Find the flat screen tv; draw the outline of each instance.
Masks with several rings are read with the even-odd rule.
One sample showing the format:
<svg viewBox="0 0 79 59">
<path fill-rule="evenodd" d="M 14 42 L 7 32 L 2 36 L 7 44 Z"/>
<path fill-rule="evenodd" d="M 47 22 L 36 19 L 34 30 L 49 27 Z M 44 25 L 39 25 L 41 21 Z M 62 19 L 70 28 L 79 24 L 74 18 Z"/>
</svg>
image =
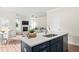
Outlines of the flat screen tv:
<svg viewBox="0 0 79 59">
<path fill-rule="evenodd" d="M 22 25 L 29 25 L 29 22 L 27 21 L 22 21 Z"/>
</svg>

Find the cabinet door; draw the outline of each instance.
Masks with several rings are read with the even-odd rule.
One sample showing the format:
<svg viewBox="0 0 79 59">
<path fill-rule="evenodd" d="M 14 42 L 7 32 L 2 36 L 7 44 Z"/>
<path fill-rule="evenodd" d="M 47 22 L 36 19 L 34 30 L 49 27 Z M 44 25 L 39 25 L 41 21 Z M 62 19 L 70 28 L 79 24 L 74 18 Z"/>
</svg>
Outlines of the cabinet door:
<svg viewBox="0 0 79 59">
<path fill-rule="evenodd" d="M 63 52 L 63 40 L 59 40 L 57 43 L 57 52 Z"/>
<path fill-rule="evenodd" d="M 50 51 L 53 52 L 57 52 L 57 44 L 56 43 L 50 46 Z"/>
<path fill-rule="evenodd" d="M 32 47 L 32 51 L 35 52 L 39 52 L 44 49 L 48 47 L 49 46 L 49 42 L 45 42 L 45 43 L 40 44 L 36 46 Z"/>
<path fill-rule="evenodd" d="M 48 47 L 46 48 L 45 48 L 39 52 L 50 52 L 50 48 Z"/>
</svg>

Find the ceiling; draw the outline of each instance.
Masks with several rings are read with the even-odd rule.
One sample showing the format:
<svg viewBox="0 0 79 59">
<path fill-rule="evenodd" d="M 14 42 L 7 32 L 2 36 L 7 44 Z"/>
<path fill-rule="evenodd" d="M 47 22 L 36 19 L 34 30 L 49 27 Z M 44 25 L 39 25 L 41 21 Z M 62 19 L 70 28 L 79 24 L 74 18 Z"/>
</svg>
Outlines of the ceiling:
<svg viewBox="0 0 79 59">
<path fill-rule="evenodd" d="M 40 16 L 45 16 L 47 11 L 53 9 L 57 8 L 55 7 L 0 7 L 0 10 L 3 10 L 17 12 L 15 13 L 21 15 L 25 16 L 29 16 L 33 15 Z"/>
</svg>

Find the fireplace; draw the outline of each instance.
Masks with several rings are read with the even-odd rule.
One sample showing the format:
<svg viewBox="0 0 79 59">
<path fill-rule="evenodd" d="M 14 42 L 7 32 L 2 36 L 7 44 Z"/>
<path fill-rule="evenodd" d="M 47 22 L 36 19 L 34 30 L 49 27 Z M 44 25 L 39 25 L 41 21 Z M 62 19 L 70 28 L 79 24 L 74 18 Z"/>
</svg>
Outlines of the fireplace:
<svg viewBox="0 0 79 59">
<path fill-rule="evenodd" d="M 23 31 L 28 31 L 28 27 L 23 27 Z"/>
</svg>

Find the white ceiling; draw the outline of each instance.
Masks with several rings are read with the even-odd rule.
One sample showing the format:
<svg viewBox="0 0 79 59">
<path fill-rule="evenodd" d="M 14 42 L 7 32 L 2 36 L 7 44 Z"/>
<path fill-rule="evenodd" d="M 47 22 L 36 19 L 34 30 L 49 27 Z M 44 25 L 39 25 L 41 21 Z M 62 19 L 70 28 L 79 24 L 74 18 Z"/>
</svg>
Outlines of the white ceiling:
<svg viewBox="0 0 79 59">
<path fill-rule="evenodd" d="M 46 11 L 57 8 L 55 7 L 0 7 L 0 10 L 3 10 L 17 12 L 15 13 L 21 15 L 25 16 L 29 16 L 33 15 L 40 16 L 45 16 L 46 15 Z"/>
</svg>

